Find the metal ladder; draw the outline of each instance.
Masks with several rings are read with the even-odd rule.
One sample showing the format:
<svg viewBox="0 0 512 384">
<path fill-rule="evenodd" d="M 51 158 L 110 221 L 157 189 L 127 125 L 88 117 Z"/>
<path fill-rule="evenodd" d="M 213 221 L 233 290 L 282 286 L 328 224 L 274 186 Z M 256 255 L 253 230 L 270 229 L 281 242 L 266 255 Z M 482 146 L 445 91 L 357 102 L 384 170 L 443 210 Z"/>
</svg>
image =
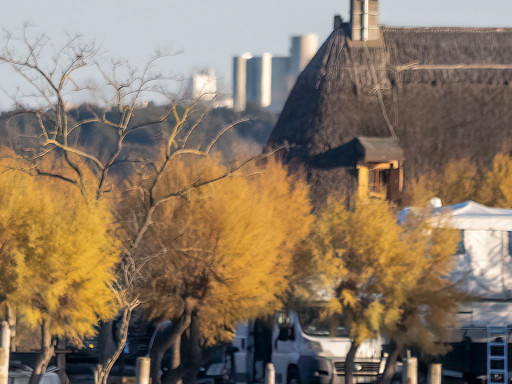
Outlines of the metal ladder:
<svg viewBox="0 0 512 384">
<path fill-rule="evenodd" d="M 508 330 L 506 326 L 487 326 L 487 370 L 488 384 L 508 384 Z"/>
</svg>

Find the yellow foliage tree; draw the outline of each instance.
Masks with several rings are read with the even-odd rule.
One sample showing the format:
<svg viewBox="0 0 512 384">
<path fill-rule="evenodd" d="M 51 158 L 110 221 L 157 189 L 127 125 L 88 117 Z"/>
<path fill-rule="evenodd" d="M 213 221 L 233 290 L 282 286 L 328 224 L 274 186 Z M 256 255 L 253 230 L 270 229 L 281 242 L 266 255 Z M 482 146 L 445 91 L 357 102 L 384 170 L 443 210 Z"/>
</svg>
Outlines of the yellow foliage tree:
<svg viewBox="0 0 512 384">
<path fill-rule="evenodd" d="M 481 186 L 480 201 L 484 204 L 495 207 L 512 208 L 512 156 L 505 154 L 497 154 L 494 159 L 492 169 L 488 171 L 484 179 L 483 185 Z"/>
<path fill-rule="evenodd" d="M 465 294 L 457 288 L 456 282 L 451 281 L 448 277 L 453 267 L 453 258 L 459 238 L 458 231 L 446 227 L 447 220 L 443 218 L 437 222 L 433 222 L 424 215 L 409 216 L 404 228 L 403 238 L 410 246 L 410 256 L 415 262 L 409 266 L 411 278 L 403 288 L 404 292 L 400 305 L 400 316 L 395 322 L 386 322 L 383 332 L 389 336 L 392 349 L 387 361 L 381 383 L 389 384 L 393 376 L 395 363 L 400 353 L 407 347 L 419 347 L 422 353 L 430 355 L 445 353 L 448 349 L 442 342 L 451 332 L 460 303 L 466 299 Z"/>
<path fill-rule="evenodd" d="M 146 270 L 146 284 L 140 289 L 149 289 L 154 295 L 154 300 L 142 305 L 151 319 L 174 319 L 174 333 L 159 351 L 153 350 L 153 382 L 159 382 L 159 362 L 166 349 L 173 347 L 173 360 L 171 369 L 176 370 L 180 367 L 180 347 L 182 334 L 189 326 L 193 315 L 198 318 L 203 339 L 208 343 L 228 340 L 234 336 L 234 325 L 243 320 L 269 314 L 280 305 L 279 297 L 287 290 L 294 248 L 308 233 L 312 218 L 306 183 L 287 175 L 286 169 L 274 161 L 269 161 L 264 165 L 245 168 L 243 174 L 221 180 L 191 191 L 186 197 L 163 205 L 154 213 L 154 224 L 148 231 L 141 251 L 156 256 Z M 165 177 L 157 194 L 165 195 L 197 179 L 209 180 L 226 172 L 225 167 L 210 159 L 177 162 Z M 165 381 L 173 381 L 170 374 Z"/>
<path fill-rule="evenodd" d="M 413 180 L 407 188 L 410 203 L 414 206 L 421 207 L 425 207 L 428 201 L 434 197 L 440 197 L 444 204 L 453 204 L 468 200 L 478 201 L 481 185 L 481 177 L 476 166 L 468 159 L 462 159 L 450 161 L 442 171 L 438 172 L 434 171 L 428 174 L 420 176 L 418 180 Z"/>
<path fill-rule="evenodd" d="M 467 159 L 454 160 L 448 163 L 444 170 L 423 175 L 409 184 L 408 189 L 409 203 L 417 207 L 424 207 L 431 198 L 438 197 L 446 204 L 454 204 L 468 200 L 472 200 L 490 206 L 508 208 L 512 207 L 512 157 L 508 154 L 499 153 L 494 157 L 491 169 L 485 172 L 479 172 L 476 166 Z"/>
<path fill-rule="evenodd" d="M 0 62 L 6 64 L 23 84 L 28 93 L 20 92 L 16 98 L 16 110 L 2 116 L 9 122 L 26 119 L 30 128 L 23 136 L 15 139 L 22 155 L 30 164 L 28 171 L 37 176 L 64 181 L 80 190 L 84 196 L 92 193 L 99 202 L 112 198 L 111 192 L 118 193 L 122 183 L 117 176 L 131 174 L 143 168 L 145 202 L 135 221 L 140 225 L 126 237 L 117 270 L 117 279 L 113 286 L 119 309 L 118 321 L 101 322 L 100 327 L 98 363 L 95 368 L 95 383 L 107 384 L 110 371 L 123 350 L 127 339 L 131 314 L 145 298 L 135 288 L 149 257 L 137 248 L 146 241 L 146 232 L 154 223 L 153 213 L 159 210 L 171 200 L 186 197 L 189 191 L 229 176 L 256 158 L 247 159 L 227 168 L 221 176 L 215 174 L 212 180 L 203 179 L 180 186 L 176 185 L 171 195 L 157 193 L 164 175 L 176 164 L 175 160 L 190 155 L 207 158 L 221 137 L 242 119 L 214 132 L 200 133 L 200 127 L 209 124 L 204 119 L 210 108 L 198 98 L 186 101 L 176 97 L 174 79 L 156 73 L 157 62 L 166 58 L 157 52 L 140 68 L 103 56 L 94 42 L 77 36 L 71 36 L 59 46 L 54 46 L 48 39 L 35 33 L 30 26 L 25 26 L 22 30 L 7 34 L 0 52 Z M 85 105 L 75 108 L 72 101 L 83 93 L 89 95 L 94 92 L 102 105 Z M 134 139 L 143 131 L 154 145 L 153 150 L 141 156 L 140 148 Z M 93 84 L 77 74 L 85 68 L 92 69 L 104 83 Z M 144 107 L 145 101 L 156 94 L 163 100 L 175 100 L 168 105 Z M 91 139 L 97 131 L 104 140 L 100 143 L 95 140 L 84 139 L 85 130 Z M 57 157 L 62 159 L 61 166 L 55 167 L 53 161 Z M 260 159 L 271 154 L 255 156 Z M 70 89 L 77 91 L 70 96 Z"/>
<path fill-rule="evenodd" d="M 315 225 L 312 240 L 313 254 L 318 268 L 323 274 L 327 284 L 333 284 L 335 296 L 328 305 L 329 311 L 342 313 L 351 336 L 352 343 L 346 359 L 346 383 L 352 384 L 354 359 L 360 344 L 366 339 L 377 336 L 384 322 L 392 323 L 398 319 L 400 312 L 397 303 L 401 291 L 397 285 L 406 283 L 411 277 L 407 270 L 409 265 L 407 244 L 402 242 L 400 229 L 389 206 L 386 201 L 359 199 L 350 209 L 346 207 L 344 202 L 331 200 Z"/>
<path fill-rule="evenodd" d="M 343 202 L 332 200 L 315 224 L 312 239 L 312 253 L 318 269 L 324 274 L 326 284 L 333 284 L 335 296 L 327 306 L 327 311 L 342 313 L 353 342 L 346 358 L 346 383 L 351 384 L 354 360 L 358 347 L 364 340 L 386 331 L 394 336 L 399 334 L 398 329 L 405 335 L 409 332 L 414 333 L 412 325 L 430 335 L 435 333 L 430 325 L 435 326 L 436 318 L 420 325 L 420 308 L 428 307 L 432 314 L 437 314 L 439 309 L 445 307 L 440 302 L 438 307 L 430 295 L 450 283 L 442 279 L 449 270 L 455 245 L 452 231 L 436 231 L 433 236 L 424 224 L 403 228 L 397 223 L 395 214 L 387 202 L 382 200 L 359 199 L 348 209 Z M 413 343 L 430 346 L 434 343 L 432 337 L 419 337 L 408 339 Z M 441 325 L 447 325 L 448 319 L 443 315 Z M 400 338 L 399 343 L 403 347 L 404 339 Z"/>
<path fill-rule="evenodd" d="M 9 170 L 0 173 L 0 226 L 8 229 L 2 235 L 8 245 L 7 254 L 12 260 L 10 271 L 15 278 L 16 284 L 4 293 L 5 303 L 14 307 L 16 312 L 29 327 L 41 330 L 41 352 L 35 364 L 30 383 L 37 383 L 54 353 L 56 337 L 64 336 L 77 341 L 95 333 L 95 327 L 100 319 L 107 319 L 115 314 L 114 298 L 109 287 L 114 278 L 114 267 L 118 258 L 118 246 L 109 229 L 111 219 L 109 210 L 103 205 L 93 200 L 84 199 L 80 192 L 67 184 L 53 179 L 37 179 L 24 173 Z"/>
</svg>

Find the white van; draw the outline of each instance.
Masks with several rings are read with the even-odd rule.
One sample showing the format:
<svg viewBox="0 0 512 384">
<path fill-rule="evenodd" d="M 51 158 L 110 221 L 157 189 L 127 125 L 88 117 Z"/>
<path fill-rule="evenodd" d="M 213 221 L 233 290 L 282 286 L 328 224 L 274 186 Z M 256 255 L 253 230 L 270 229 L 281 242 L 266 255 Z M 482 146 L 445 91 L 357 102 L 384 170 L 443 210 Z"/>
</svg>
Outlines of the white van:
<svg viewBox="0 0 512 384">
<path fill-rule="evenodd" d="M 249 321 L 238 326 L 236 336 L 233 345 L 239 350 L 234 355 L 234 369 L 236 381 L 248 382 L 262 380 L 264 376 L 264 365 L 271 361 L 275 367 L 276 384 L 304 384 L 308 383 L 329 384 L 343 384 L 345 379 L 345 361 L 351 342 L 339 316 L 321 317 L 320 308 L 312 307 L 300 311 L 276 312 L 273 323 L 265 326 L 261 321 Z M 380 339 L 374 339 L 363 342 L 356 355 L 354 367 L 354 382 L 374 382 L 384 366 L 381 356 L 382 343 Z"/>
</svg>

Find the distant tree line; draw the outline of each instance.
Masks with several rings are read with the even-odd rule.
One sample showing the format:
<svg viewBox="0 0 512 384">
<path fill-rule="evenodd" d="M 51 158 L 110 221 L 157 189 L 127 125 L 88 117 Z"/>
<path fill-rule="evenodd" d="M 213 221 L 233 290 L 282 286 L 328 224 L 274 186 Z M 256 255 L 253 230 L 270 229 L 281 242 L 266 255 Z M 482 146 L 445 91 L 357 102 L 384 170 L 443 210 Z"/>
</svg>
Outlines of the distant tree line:
<svg viewBox="0 0 512 384">
<path fill-rule="evenodd" d="M 185 124 L 190 128 L 194 121 L 201 119 L 201 129 L 194 131 L 189 139 L 189 146 L 200 146 L 210 142 L 222 129 L 237 121 L 229 131 L 229 135 L 224 135 L 217 140 L 214 148 L 216 152 L 220 153 L 225 161 L 245 155 L 256 155 L 260 153 L 277 120 L 277 114 L 262 110 L 249 110 L 239 113 L 227 108 L 211 108 L 207 103 L 199 103 L 194 110 L 190 118 Z M 77 144 L 93 152 L 102 153 L 112 152 L 116 145 L 116 137 L 113 131 L 105 130 L 100 122 L 94 120 L 95 115 L 105 114 L 105 118 L 110 121 L 117 121 L 121 117 L 118 110 L 90 104 L 84 104 L 71 108 L 68 112 L 69 117 L 75 121 L 84 121 L 73 138 Z M 15 110 L 3 112 L 4 119 L 0 119 L 0 143 L 19 150 L 26 147 L 28 138 L 37 135 L 39 131 L 37 116 L 24 114 Z M 126 137 L 125 146 L 141 157 L 150 158 L 154 147 L 165 133 L 160 126 L 156 126 L 149 130 L 139 130 Z M 146 106 L 137 108 L 137 113 L 133 118 L 133 124 L 156 121 L 170 109 L 172 105 L 157 105 L 150 103 Z M 176 104 L 178 110 L 186 109 L 186 101 Z M 207 114 L 202 118 L 200 117 L 208 110 Z"/>
</svg>

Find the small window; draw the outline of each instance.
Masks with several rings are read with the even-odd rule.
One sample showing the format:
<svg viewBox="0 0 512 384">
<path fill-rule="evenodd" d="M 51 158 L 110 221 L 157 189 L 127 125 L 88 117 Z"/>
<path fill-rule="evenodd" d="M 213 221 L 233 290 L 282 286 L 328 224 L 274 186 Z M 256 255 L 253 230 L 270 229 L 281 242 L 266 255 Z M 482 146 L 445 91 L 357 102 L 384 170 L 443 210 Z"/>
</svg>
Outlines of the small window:
<svg viewBox="0 0 512 384">
<path fill-rule="evenodd" d="M 512 231 L 508 231 L 507 233 L 508 243 L 508 253 L 511 257 L 512 255 Z"/>
</svg>

